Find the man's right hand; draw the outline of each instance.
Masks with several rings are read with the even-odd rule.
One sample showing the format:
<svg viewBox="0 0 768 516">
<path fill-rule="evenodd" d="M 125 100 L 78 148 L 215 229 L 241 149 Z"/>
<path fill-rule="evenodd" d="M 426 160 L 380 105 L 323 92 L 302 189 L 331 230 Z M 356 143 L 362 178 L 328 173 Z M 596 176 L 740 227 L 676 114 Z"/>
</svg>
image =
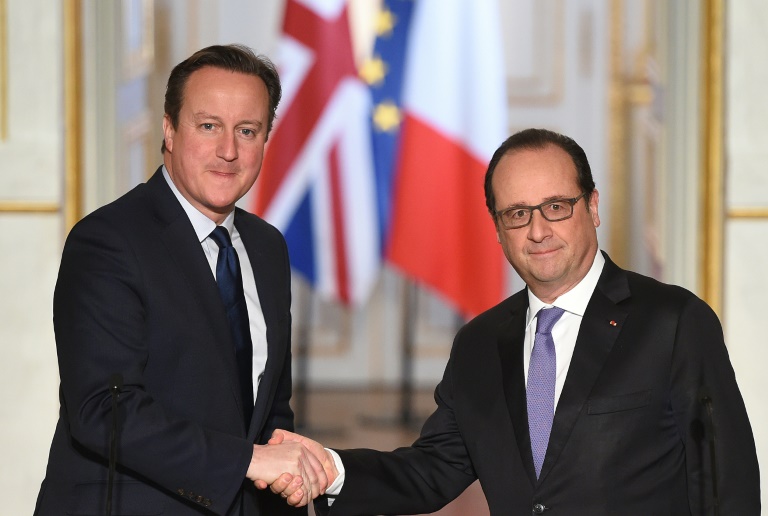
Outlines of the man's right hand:
<svg viewBox="0 0 768 516">
<path fill-rule="evenodd" d="M 306 505 L 312 500 L 323 493 L 330 483 L 323 464 L 302 444 L 294 439 L 280 439 L 279 443 L 271 441 L 269 445 L 254 445 L 252 458 L 246 476 L 259 488 L 263 488 L 283 479 L 290 479 L 285 484 L 282 491 L 272 491 L 282 494 L 287 500 L 290 505 L 300 507 Z M 282 480 L 278 485 L 283 485 Z"/>
<path fill-rule="evenodd" d="M 292 442 L 302 445 L 318 462 L 321 466 L 327 479 L 326 488 L 332 484 L 339 474 L 334 460 L 330 453 L 319 443 L 306 437 L 281 429 L 276 429 L 268 442 L 269 446 L 282 446 Z M 255 482 L 257 488 L 264 489 L 269 486 L 273 493 L 279 494 L 285 498 L 289 505 L 298 505 L 304 499 L 301 487 L 301 483 L 295 476 L 287 472 L 272 482 Z"/>
</svg>

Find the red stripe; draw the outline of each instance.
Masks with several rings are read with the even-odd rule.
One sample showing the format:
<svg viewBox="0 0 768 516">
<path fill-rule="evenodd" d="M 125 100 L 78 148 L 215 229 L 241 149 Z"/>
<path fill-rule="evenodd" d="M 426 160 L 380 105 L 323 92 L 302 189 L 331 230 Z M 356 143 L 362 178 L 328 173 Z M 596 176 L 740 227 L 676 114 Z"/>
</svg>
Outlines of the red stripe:
<svg viewBox="0 0 768 516">
<path fill-rule="evenodd" d="M 287 0 L 283 32 L 308 47 L 313 53 L 314 61 L 291 103 L 281 114 L 280 125 L 270 137 L 256 195 L 254 211 L 259 214 L 264 213 L 283 182 L 292 164 L 303 148 L 341 80 L 348 76 L 356 76 L 346 6 L 335 19 L 326 20 L 295 0 Z"/>
<path fill-rule="evenodd" d="M 345 213 L 340 176 L 341 170 L 338 153 L 339 153 L 339 145 L 338 142 L 333 145 L 329 158 L 333 229 L 334 239 L 334 247 L 336 262 L 336 272 L 339 298 L 344 304 L 348 304 L 350 300 L 349 287 L 349 281 L 347 263 L 347 253 L 346 232 L 344 228 L 344 217 Z"/>
<path fill-rule="evenodd" d="M 492 220 L 485 208 L 483 182 L 486 165 L 461 147 L 411 115 L 406 115 L 402 130 L 398 172 L 395 185 L 392 230 L 387 252 L 388 259 L 407 274 L 432 287 L 445 296 L 466 315 L 477 314 L 498 303 L 502 298 L 504 287 L 504 261 Z"/>
</svg>

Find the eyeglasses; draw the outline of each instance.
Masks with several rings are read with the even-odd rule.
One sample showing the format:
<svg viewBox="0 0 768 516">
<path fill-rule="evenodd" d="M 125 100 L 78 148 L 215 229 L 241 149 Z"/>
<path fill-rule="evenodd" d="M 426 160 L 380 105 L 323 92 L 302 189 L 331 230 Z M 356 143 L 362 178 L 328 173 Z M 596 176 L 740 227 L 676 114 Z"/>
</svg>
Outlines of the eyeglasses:
<svg viewBox="0 0 768 516">
<path fill-rule="evenodd" d="M 588 194 L 585 192 L 577 197 L 566 199 L 558 199 L 545 202 L 535 206 L 513 206 L 496 212 L 497 219 L 500 219 L 502 224 L 505 229 L 516 229 L 524 227 L 531 223 L 533 211 L 538 209 L 546 221 L 554 222 L 565 220 L 572 217 L 575 203 Z"/>
</svg>

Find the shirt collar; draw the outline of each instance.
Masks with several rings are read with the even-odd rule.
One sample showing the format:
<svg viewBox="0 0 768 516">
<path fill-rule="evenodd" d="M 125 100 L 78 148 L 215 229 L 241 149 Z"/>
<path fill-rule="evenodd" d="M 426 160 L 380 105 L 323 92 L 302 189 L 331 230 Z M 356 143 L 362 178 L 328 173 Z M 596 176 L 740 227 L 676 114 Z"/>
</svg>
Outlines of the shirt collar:
<svg viewBox="0 0 768 516">
<path fill-rule="evenodd" d="M 164 178 L 184 210 L 193 226 L 199 242 L 203 242 L 211 233 L 216 228 L 216 223 L 210 219 L 198 210 L 181 194 L 171 178 L 164 164 L 162 170 Z M 233 235 L 234 219 L 234 210 L 227 215 L 221 225 L 227 229 L 230 235 Z"/>
<path fill-rule="evenodd" d="M 530 289 L 528 289 L 529 310 L 527 316 L 526 326 L 530 324 L 540 309 L 556 306 L 566 311 L 582 317 L 591 298 L 603 269 L 605 263 L 605 259 L 602 253 L 598 249 L 592 265 L 585 277 L 570 290 L 556 299 L 553 304 L 549 304 L 545 303 L 534 295 Z"/>
</svg>

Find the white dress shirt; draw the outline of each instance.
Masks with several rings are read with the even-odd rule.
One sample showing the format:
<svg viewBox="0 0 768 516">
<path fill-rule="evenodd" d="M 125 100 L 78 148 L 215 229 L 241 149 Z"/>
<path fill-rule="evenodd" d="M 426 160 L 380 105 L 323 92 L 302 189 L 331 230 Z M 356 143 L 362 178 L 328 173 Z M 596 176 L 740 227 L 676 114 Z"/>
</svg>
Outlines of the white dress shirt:
<svg viewBox="0 0 768 516">
<path fill-rule="evenodd" d="M 264 373 L 267 357 L 266 325 L 261 307 L 252 267 L 245 248 L 239 233 L 234 225 L 234 211 L 231 211 L 221 225 L 228 230 L 233 245 L 238 255 L 243 281 L 243 286 L 249 322 L 253 353 L 252 361 L 254 400 L 256 400 L 259 383 Z M 219 248 L 217 244 L 209 237 L 217 224 L 190 204 L 179 191 L 171 179 L 165 166 L 163 166 L 163 176 L 186 213 L 192 225 L 208 261 L 210 267 L 215 280 Z"/>
<path fill-rule="evenodd" d="M 537 320 L 537 315 L 541 309 L 555 306 L 564 310 L 563 315 L 555 324 L 552 330 L 552 337 L 555 343 L 556 361 L 555 410 L 561 394 L 575 348 L 576 341 L 584 313 L 591 298 L 605 263 L 605 259 L 602 253 L 598 250 L 588 273 L 576 286 L 556 299 L 554 304 L 547 304 L 539 299 L 528 288 L 529 307 L 527 313 L 527 320 L 524 344 L 524 372 L 527 384 L 529 365 L 534 343 Z"/>
</svg>

